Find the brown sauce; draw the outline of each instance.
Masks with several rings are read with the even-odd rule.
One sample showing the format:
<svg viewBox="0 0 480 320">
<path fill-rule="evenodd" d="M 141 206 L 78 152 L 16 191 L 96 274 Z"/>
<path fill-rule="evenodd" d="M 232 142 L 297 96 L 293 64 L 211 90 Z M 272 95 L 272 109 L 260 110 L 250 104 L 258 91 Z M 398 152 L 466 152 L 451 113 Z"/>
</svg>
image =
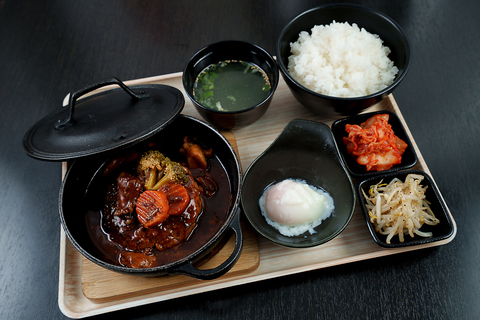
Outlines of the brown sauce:
<svg viewBox="0 0 480 320">
<path fill-rule="evenodd" d="M 89 198 L 95 198 L 96 208 L 91 208 L 87 211 L 86 218 L 87 229 L 94 245 L 99 258 L 116 265 L 140 268 L 162 266 L 184 258 L 196 252 L 212 238 L 225 223 L 231 207 L 231 190 L 229 178 L 219 159 L 214 155 L 208 158 L 208 166 L 206 170 L 198 168 L 189 170 L 193 178 L 192 183 L 185 186 L 192 199 L 192 194 L 196 193 L 195 184 L 201 186 L 199 194 L 202 203 L 200 212 L 195 215 L 195 205 L 193 199 L 182 216 L 170 216 L 158 226 L 146 228 L 137 220 L 135 210 L 132 214 L 114 215 L 115 202 L 118 196 L 117 177 L 122 173 L 135 174 L 136 161 L 128 161 L 116 167 L 106 177 L 101 174 L 104 170 L 100 169 L 92 181 L 92 185 L 87 192 Z"/>
</svg>

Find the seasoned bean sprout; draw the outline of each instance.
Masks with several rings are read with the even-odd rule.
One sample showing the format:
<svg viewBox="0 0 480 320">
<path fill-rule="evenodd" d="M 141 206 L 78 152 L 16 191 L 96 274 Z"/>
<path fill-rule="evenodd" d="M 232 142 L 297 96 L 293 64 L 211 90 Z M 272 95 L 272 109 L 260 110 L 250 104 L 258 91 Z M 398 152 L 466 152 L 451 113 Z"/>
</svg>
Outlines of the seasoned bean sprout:
<svg viewBox="0 0 480 320">
<path fill-rule="evenodd" d="M 397 234 L 400 242 L 404 242 L 404 235 L 408 234 L 412 237 L 416 234 L 423 237 L 432 237 L 432 232 L 424 232 L 419 230 L 423 224 L 431 225 L 435 225 L 440 222 L 435 216 L 430 207 L 430 202 L 425 199 L 425 194 L 427 187 L 420 184 L 424 176 L 417 174 L 408 174 L 404 182 L 395 177 L 391 182 L 387 184 L 382 181 L 370 187 L 368 196 L 362 189 L 362 192 L 366 200 L 366 207 L 371 221 L 374 225 L 376 231 L 383 235 L 387 235 L 386 243 L 390 244 L 393 237 Z"/>
</svg>

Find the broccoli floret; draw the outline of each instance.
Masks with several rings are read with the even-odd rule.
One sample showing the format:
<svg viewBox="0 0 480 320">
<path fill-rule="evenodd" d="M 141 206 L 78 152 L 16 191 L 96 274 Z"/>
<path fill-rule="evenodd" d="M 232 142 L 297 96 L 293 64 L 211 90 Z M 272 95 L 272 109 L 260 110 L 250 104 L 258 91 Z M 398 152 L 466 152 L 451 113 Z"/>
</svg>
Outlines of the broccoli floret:
<svg viewBox="0 0 480 320">
<path fill-rule="evenodd" d="M 151 150 L 144 153 L 141 158 L 138 164 L 137 168 L 137 172 L 141 175 L 145 175 L 145 181 L 144 185 L 145 189 L 149 190 L 155 185 L 157 178 L 158 174 L 163 171 L 162 162 L 165 158 L 163 154 L 156 150 Z"/>
<path fill-rule="evenodd" d="M 163 169 L 161 163 L 165 158 L 163 154 L 156 150 L 151 150 L 146 152 L 142 155 L 137 168 L 138 173 L 142 173 L 149 169 L 156 168 L 157 170 L 161 170 Z"/>
<path fill-rule="evenodd" d="M 162 186 L 167 183 L 172 182 L 176 182 L 184 184 L 188 181 L 187 173 L 184 167 L 178 163 L 170 160 L 169 158 L 165 158 L 165 160 L 161 162 L 164 169 L 161 177 L 155 184 L 152 189 L 157 190 Z"/>
<path fill-rule="evenodd" d="M 144 186 L 146 190 L 158 190 L 160 187 L 169 182 L 176 182 L 184 184 L 188 181 L 187 173 L 184 167 L 180 164 L 171 160 L 158 151 L 153 150 L 145 153 L 141 158 L 137 168 L 137 173 L 145 175 L 145 182 Z"/>
</svg>

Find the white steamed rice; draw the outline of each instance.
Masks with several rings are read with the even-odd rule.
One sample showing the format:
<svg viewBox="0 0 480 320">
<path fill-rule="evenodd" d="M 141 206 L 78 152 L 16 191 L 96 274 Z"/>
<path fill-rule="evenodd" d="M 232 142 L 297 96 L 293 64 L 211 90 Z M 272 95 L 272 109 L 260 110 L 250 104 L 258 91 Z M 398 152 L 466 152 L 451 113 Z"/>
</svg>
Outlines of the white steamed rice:
<svg viewBox="0 0 480 320">
<path fill-rule="evenodd" d="M 388 57 L 391 50 L 383 45 L 383 41 L 376 35 L 367 32 L 364 28 L 360 29 L 354 22 L 351 26 L 348 22 L 340 23 L 334 21 L 329 25 L 319 25 L 312 28 L 311 35 L 305 31 L 300 32 L 298 41 L 290 43 L 292 54 L 289 58 L 288 70 L 291 75 L 304 86 L 311 90 L 325 95 L 339 97 L 355 97 L 373 94 L 389 86 L 393 82 L 398 69 Z"/>
</svg>

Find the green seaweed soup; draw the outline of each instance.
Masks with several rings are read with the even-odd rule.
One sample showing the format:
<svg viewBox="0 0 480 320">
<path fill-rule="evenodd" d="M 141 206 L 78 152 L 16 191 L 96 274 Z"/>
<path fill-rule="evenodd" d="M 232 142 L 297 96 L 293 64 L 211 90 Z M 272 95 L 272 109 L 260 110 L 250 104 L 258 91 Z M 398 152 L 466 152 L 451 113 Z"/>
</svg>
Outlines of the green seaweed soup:
<svg viewBox="0 0 480 320">
<path fill-rule="evenodd" d="M 266 99 L 270 93 L 271 87 L 268 77 L 264 71 L 257 66 L 249 62 L 234 60 L 225 60 L 207 67 L 200 73 L 195 81 L 193 95 L 196 101 L 206 107 L 218 111 L 232 112 L 252 107 Z"/>
</svg>

